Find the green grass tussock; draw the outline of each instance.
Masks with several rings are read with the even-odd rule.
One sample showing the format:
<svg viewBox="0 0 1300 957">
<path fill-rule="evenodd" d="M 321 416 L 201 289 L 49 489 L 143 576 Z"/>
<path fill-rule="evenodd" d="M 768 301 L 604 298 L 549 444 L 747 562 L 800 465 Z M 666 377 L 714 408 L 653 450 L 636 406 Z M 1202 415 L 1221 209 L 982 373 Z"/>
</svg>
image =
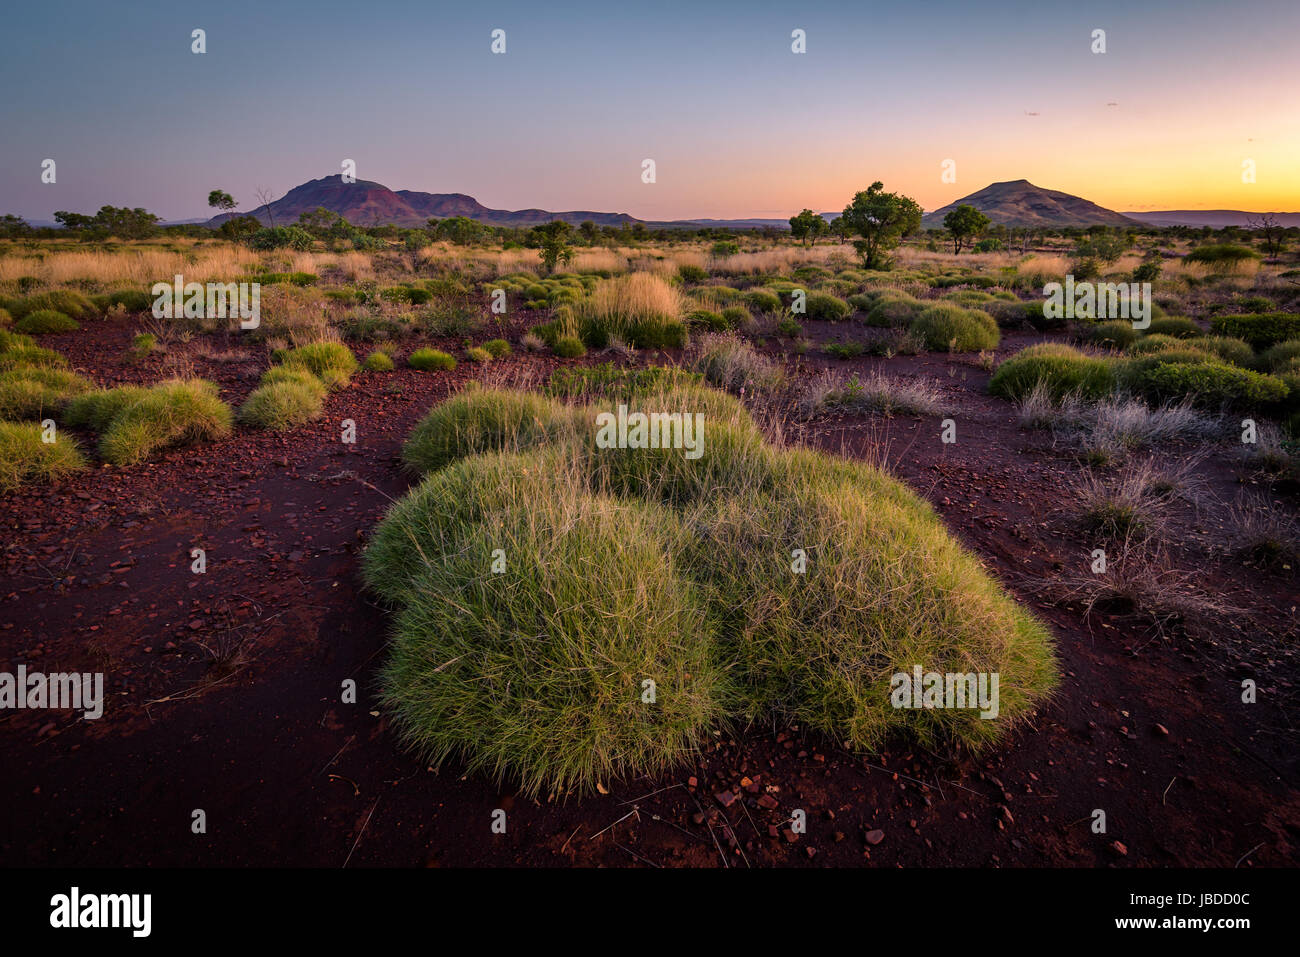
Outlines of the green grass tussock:
<svg viewBox="0 0 1300 957">
<path fill-rule="evenodd" d="M 849 748 L 870 749 L 897 732 L 929 744 L 952 738 L 976 745 L 992 740 L 1041 701 L 1057 680 L 1051 642 L 1046 628 L 1007 597 L 916 494 L 872 467 L 807 450 L 770 447 L 740 402 L 710 387 L 675 383 L 571 408 L 532 393 L 473 388 L 433 408 L 412 434 L 403 455 L 426 478 L 388 512 L 366 551 L 362 571 L 369 586 L 397 609 L 391 657 L 382 674 L 384 699 L 407 743 L 434 765 L 458 757 L 472 770 L 517 779 L 527 794 L 566 794 L 632 775 L 657 773 L 685 759 L 708 732 L 735 720 L 772 718 L 807 724 Z M 991 721 L 965 709 L 898 710 L 890 704 L 891 676 L 919 664 L 927 671 L 996 672 L 1000 677 L 1000 715 Z M 705 425 L 698 459 L 680 449 L 602 449 L 596 441 L 598 415 L 621 403 L 644 412 L 701 414 Z M 791 552 L 805 550 L 807 567 L 794 571 Z"/>
<path fill-rule="evenodd" d="M 86 467 L 86 462 L 74 439 L 55 432 L 55 442 L 44 442 L 45 434 L 40 423 L 12 422 L 0 422 L 0 493 L 14 492 L 32 485 L 54 483 Z"/>
</svg>

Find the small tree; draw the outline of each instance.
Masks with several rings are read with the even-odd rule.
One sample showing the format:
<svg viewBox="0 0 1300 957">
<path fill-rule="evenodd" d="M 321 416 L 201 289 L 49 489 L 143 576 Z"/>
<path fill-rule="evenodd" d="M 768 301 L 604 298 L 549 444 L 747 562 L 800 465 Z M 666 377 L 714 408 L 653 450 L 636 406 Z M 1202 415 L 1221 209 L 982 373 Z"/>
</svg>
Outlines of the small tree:
<svg viewBox="0 0 1300 957">
<path fill-rule="evenodd" d="M 807 244 L 809 240 L 814 246 L 817 237 L 826 233 L 828 225 L 822 217 L 806 208 L 789 220 L 792 237 Z"/>
<path fill-rule="evenodd" d="M 548 272 L 554 272 L 560 263 L 568 264 L 573 254 L 567 240 L 572 227 L 567 221 L 555 220 L 542 226 L 534 227 L 533 232 L 539 243 L 542 263 Z"/>
<path fill-rule="evenodd" d="M 865 267 L 874 269 L 889 268 L 884 253 L 898 245 L 902 237 L 917 230 L 921 224 L 922 209 L 914 200 L 900 194 L 883 192 L 883 182 L 876 181 L 865 191 L 857 193 L 841 214 L 849 234 L 856 233 L 864 238 L 854 241 L 854 245 L 862 259 Z"/>
<path fill-rule="evenodd" d="M 207 202 L 209 206 L 218 210 L 222 213 L 230 213 L 238 207 L 238 202 L 228 193 L 219 189 L 214 189 L 209 193 Z"/>
<path fill-rule="evenodd" d="M 1268 258 L 1275 259 L 1280 255 L 1284 246 L 1284 237 L 1285 229 L 1273 213 L 1265 213 L 1247 220 L 1247 227 L 1258 232 Z"/>
<path fill-rule="evenodd" d="M 968 236 L 973 238 L 984 231 L 990 225 L 990 219 L 976 208 L 968 204 L 962 204 L 946 214 L 944 218 L 944 225 L 952 235 L 954 246 L 954 254 L 959 254 Z"/>
</svg>

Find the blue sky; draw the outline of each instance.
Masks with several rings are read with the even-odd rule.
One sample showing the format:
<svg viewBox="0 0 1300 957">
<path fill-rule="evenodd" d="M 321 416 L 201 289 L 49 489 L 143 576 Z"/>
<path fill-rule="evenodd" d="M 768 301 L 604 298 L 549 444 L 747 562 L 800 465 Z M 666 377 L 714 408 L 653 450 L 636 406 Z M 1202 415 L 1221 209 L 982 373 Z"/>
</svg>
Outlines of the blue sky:
<svg viewBox="0 0 1300 957">
<path fill-rule="evenodd" d="M 359 177 L 397 188 L 469 193 L 490 207 L 620 210 L 644 218 L 787 216 L 801 208 L 836 209 L 876 178 L 932 209 L 998 180 L 1025 178 L 1120 209 L 1199 207 L 1300 209 L 1300 114 L 1290 77 L 1300 46 L 1300 4 L 1278 0 L 1151 2 L 676 3 L 630 4 L 372 2 L 55 2 L 10 6 L 0 46 L 4 98 L 0 103 L 0 211 L 46 220 L 56 208 L 88 212 L 103 204 L 143 206 L 170 219 L 207 215 L 206 193 L 221 186 L 251 208 L 257 186 L 277 194 L 355 159 Z M 1244 157 L 1257 160 L 1259 180 L 1248 189 L 1238 174 Z M 57 184 L 40 183 L 40 163 L 47 156 L 58 162 Z M 507 54 L 489 52 L 492 29 L 506 29 Z M 1107 30 L 1107 54 L 1089 52 L 1094 28 Z M 190 33 L 204 28 L 208 53 L 192 55 Z M 808 53 L 792 54 L 790 32 L 806 30 Z M 642 159 L 657 161 L 657 183 L 641 183 Z M 957 183 L 941 182 L 942 160 L 956 160 Z"/>
</svg>

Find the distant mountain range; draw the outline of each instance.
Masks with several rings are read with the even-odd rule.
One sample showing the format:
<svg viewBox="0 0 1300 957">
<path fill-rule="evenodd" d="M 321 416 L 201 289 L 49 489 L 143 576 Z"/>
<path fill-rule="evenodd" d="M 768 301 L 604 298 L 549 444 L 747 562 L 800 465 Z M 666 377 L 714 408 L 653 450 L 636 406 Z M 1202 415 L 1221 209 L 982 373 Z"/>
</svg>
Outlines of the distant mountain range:
<svg viewBox="0 0 1300 957">
<path fill-rule="evenodd" d="M 1125 227 L 1143 225 L 1139 221 L 1086 200 L 1063 192 L 1041 188 L 1024 179 L 993 184 L 923 216 L 923 228 L 941 228 L 946 214 L 961 205 L 970 205 L 986 215 L 995 224 L 1049 228 L 1101 225 Z"/>
<path fill-rule="evenodd" d="M 764 228 L 789 229 L 788 219 L 767 218 L 642 221 L 628 214 L 582 210 L 554 212 L 542 209 L 505 210 L 486 207 L 469 195 L 391 189 L 377 182 L 360 180 L 345 184 L 340 173 L 303 183 L 270 204 L 270 213 L 265 206 L 199 220 L 172 221 L 166 225 L 202 223 L 214 228 L 235 215 L 252 215 L 265 224 L 289 225 L 297 222 L 302 213 L 323 207 L 362 227 L 390 224 L 405 227 L 422 227 L 428 220 L 464 216 L 492 226 L 528 227 L 559 219 L 576 225 L 589 220 L 601 227 L 644 222 L 646 226 L 691 228 L 710 227 L 745 229 Z M 1052 228 L 1100 225 L 1124 227 L 1159 226 L 1243 226 L 1261 214 L 1235 210 L 1175 210 L 1119 213 L 1064 192 L 1041 188 L 1023 179 L 993 184 L 923 216 L 922 228 L 942 228 L 944 215 L 962 204 L 972 205 L 1000 225 Z M 1276 217 L 1283 226 L 1300 226 L 1300 213 L 1276 213 Z M 821 214 L 830 222 L 840 215 L 838 211 Z M 30 221 L 32 226 L 54 226 L 52 222 Z"/>
<path fill-rule="evenodd" d="M 338 214 L 354 225 L 364 227 L 388 224 L 406 227 L 423 227 L 427 220 L 464 216 L 489 225 L 519 227 L 536 225 L 559 219 L 576 224 L 589 220 L 600 226 L 614 226 L 638 221 L 628 214 L 579 211 L 552 212 L 540 209 L 502 210 L 485 207 L 471 196 L 457 193 L 440 194 L 408 190 L 394 191 L 377 182 L 360 180 L 345 184 L 340 173 L 299 185 L 266 207 L 212 217 L 207 224 L 215 227 L 235 215 L 251 215 L 268 224 L 272 219 L 280 226 L 295 223 L 301 214 L 322 207 Z"/>
<path fill-rule="evenodd" d="M 1210 226 L 1216 228 L 1228 226 L 1246 227 L 1250 221 L 1257 221 L 1262 214 L 1235 210 L 1165 210 L 1163 211 L 1144 211 L 1126 212 L 1124 215 L 1155 226 L 1184 226 L 1195 227 Z M 1273 213 L 1272 216 L 1284 227 L 1300 227 L 1300 213 Z"/>
</svg>

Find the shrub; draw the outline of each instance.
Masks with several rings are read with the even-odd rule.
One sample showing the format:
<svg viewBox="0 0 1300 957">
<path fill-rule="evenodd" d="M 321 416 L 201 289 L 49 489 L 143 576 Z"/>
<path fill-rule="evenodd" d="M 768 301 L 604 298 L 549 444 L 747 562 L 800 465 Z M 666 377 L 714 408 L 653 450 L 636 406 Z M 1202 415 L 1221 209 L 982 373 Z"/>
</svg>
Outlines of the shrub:
<svg viewBox="0 0 1300 957">
<path fill-rule="evenodd" d="M 709 331 L 723 331 L 731 327 L 721 313 L 705 309 L 699 309 L 689 312 L 684 319 L 689 325 L 702 327 Z"/>
<path fill-rule="evenodd" d="M 18 301 L 10 309 L 14 319 L 18 320 L 32 312 L 47 310 L 58 312 L 68 317 L 79 320 L 89 319 L 99 315 L 100 311 L 87 296 L 74 290 L 61 289 L 40 293 Z"/>
<path fill-rule="evenodd" d="M 345 385 L 358 367 L 357 358 L 347 346 L 339 342 L 321 341 L 297 347 L 284 353 L 281 359 L 282 365 L 303 367 L 332 389 Z"/>
<path fill-rule="evenodd" d="M 1262 258 L 1260 253 L 1248 248 L 1229 243 L 1220 243 L 1201 246 L 1194 249 L 1185 256 L 1185 262 L 1206 264 L 1217 267 L 1231 267 L 1245 261 L 1258 260 Z"/>
<path fill-rule="evenodd" d="M 750 311 L 745 306 L 739 305 L 731 305 L 724 308 L 721 314 L 728 328 L 737 328 L 750 321 L 752 317 Z"/>
<path fill-rule="evenodd" d="M 283 431 L 313 421 L 321 416 L 327 387 L 306 369 L 279 367 L 269 370 L 263 378 L 262 384 L 249 395 L 239 412 L 239 422 L 252 427 Z"/>
<path fill-rule="evenodd" d="M 466 350 L 466 358 L 470 361 L 476 363 L 487 363 L 491 361 L 493 357 L 489 351 L 480 347 L 471 347 Z"/>
<path fill-rule="evenodd" d="M 853 311 L 848 303 L 841 299 L 826 292 L 815 291 L 808 294 L 805 305 L 807 318 L 816 320 L 833 321 L 838 321 L 848 316 Z"/>
<path fill-rule="evenodd" d="M 218 386 L 204 380 L 176 380 L 163 382 L 148 388 L 128 387 L 87 394 L 71 401 L 64 417 L 69 424 L 83 423 L 102 432 L 99 447 L 100 456 L 114 465 L 132 465 L 143 461 L 156 451 L 181 445 L 224 437 L 230 433 L 233 416 L 229 407 L 217 397 Z"/>
<path fill-rule="evenodd" d="M 483 390 L 460 396 L 457 420 L 474 419 L 477 399 L 493 420 L 507 401 L 527 406 L 520 437 L 493 428 L 494 446 L 523 452 L 471 454 L 430 475 L 388 512 L 365 554 L 362 573 L 372 588 L 398 607 L 392 658 L 381 674 L 384 696 L 406 741 L 434 765 L 456 756 L 474 769 L 517 778 L 528 795 L 589 790 L 616 777 L 658 772 L 685 758 L 707 730 L 734 719 L 797 723 L 853 749 L 871 749 L 895 731 L 929 744 L 950 738 L 977 745 L 994 739 L 1045 697 L 1056 681 L 1049 632 L 1006 596 L 917 496 L 874 468 L 807 450 L 770 449 L 737 402 L 712 390 L 688 387 L 643 398 L 636 409 L 699 411 L 707 423 L 703 457 L 688 461 L 682 449 L 598 449 L 584 424 L 580 443 L 564 428 L 539 447 L 532 397 Z M 1000 713 L 984 721 L 975 709 L 898 709 L 889 704 L 893 676 L 919 665 L 927 671 L 1000 674 Z M 808 555 L 806 574 L 791 574 L 788 542 L 798 542 Z M 659 708 L 641 706 L 641 676 L 655 675 Z M 491 569 L 497 548 L 507 555 L 504 573 Z M 572 414 L 594 424 L 595 406 Z"/>
<path fill-rule="evenodd" d="M 1224 407 L 1243 410 L 1256 409 L 1282 400 L 1288 393 L 1287 385 L 1275 377 L 1210 360 L 1201 362 L 1166 362 L 1147 369 L 1138 377 L 1136 385 L 1147 398 L 1158 400 L 1190 398 L 1197 407 L 1213 409 Z"/>
<path fill-rule="evenodd" d="M 581 340 L 575 336 L 560 336 L 554 341 L 553 350 L 555 355 L 561 358 L 580 358 L 586 354 L 586 349 Z"/>
<path fill-rule="evenodd" d="M 6 309 L 0 307 L 0 330 L 12 326 L 13 321 L 10 312 Z"/>
<path fill-rule="evenodd" d="M 873 327 L 900 328 L 908 325 L 926 308 L 926 304 L 905 293 L 886 291 L 876 296 L 864 319 L 865 324 Z"/>
<path fill-rule="evenodd" d="M 861 356 L 867 350 L 863 344 L 855 342 L 848 343 L 829 343 L 823 346 L 823 353 L 838 359 L 845 360 Z"/>
<path fill-rule="evenodd" d="M 461 458 L 488 451 L 522 451 L 545 443 L 573 429 L 571 414 L 567 407 L 543 396 L 527 393 L 477 388 L 459 394 L 434 407 L 414 428 L 403 448 L 403 462 L 416 473 L 434 472 Z"/>
<path fill-rule="evenodd" d="M 119 306 L 128 313 L 142 313 L 151 311 L 154 300 L 148 293 L 142 290 L 115 290 L 104 295 L 105 306 L 98 311 L 107 312 L 109 308 Z"/>
<path fill-rule="evenodd" d="M 942 303 L 930 306 L 913 319 L 909 327 L 910 332 L 921 339 L 929 349 L 970 352 L 996 348 L 1000 340 L 997 323 L 984 311 L 966 309 L 952 304 Z"/>
<path fill-rule="evenodd" d="M 1274 371 L 1289 365 L 1293 359 L 1300 357 L 1300 338 L 1293 338 L 1276 344 L 1264 351 L 1259 357 L 1259 363 L 1261 370 Z"/>
<path fill-rule="evenodd" d="M 483 343 L 482 348 L 488 352 L 492 358 L 499 359 L 509 357 L 512 352 L 511 348 L 508 342 L 504 339 L 496 338 Z"/>
<path fill-rule="evenodd" d="M 454 369 L 457 361 L 448 353 L 430 348 L 422 348 L 414 351 L 409 355 L 407 362 L 410 367 L 420 370 L 433 370 L 450 371 Z"/>
<path fill-rule="evenodd" d="M 37 483 L 46 484 L 56 482 L 86 467 L 86 462 L 75 441 L 64 435 L 57 435 L 53 443 L 44 442 L 44 431 L 39 423 L 0 422 L 0 493 L 12 492 Z"/>
<path fill-rule="evenodd" d="M 1074 394 L 1089 398 L 1099 398 L 1112 392 L 1116 384 L 1115 374 L 1110 364 L 1104 359 L 1086 354 L 1069 346 L 1055 343 L 1042 343 L 1022 350 L 1001 363 L 990 380 L 989 387 L 991 393 L 1012 400 L 1022 399 L 1040 382 L 1054 401 L 1059 401 L 1067 395 Z"/>
<path fill-rule="evenodd" d="M 1153 318 L 1145 331 L 1147 335 L 1165 335 L 1178 339 L 1187 339 L 1204 335 L 1201 329 L 1191 318 L 1176 316 L 1169 316 L 1161 318 Z"/>
<path fill-rule="evenodd" d="M 38 347 L 30 336 L 12 333 L 0 328 L 0 371 L 24 367 L 41 367 L 58 368 L 66 365 L 66 360 L 56 351 Z"/>
<path fill-rule="evenodd" d="M 1209 352 L 1232 364 L 1245 366 L 1251 364 L 1254 359 L 1254 353 L 1248 343 L 1236 338 L 1220 336 L 1203 336 L 1186 342 L 1197 349 Z"/>
<path fill-rule="evenodd" d="M 376 350 L 368 355 L 363 363 L 363 368 L 367 371 L 392 371 L 395 367 L 393 360 L 389 355 L 382 351 Z"/>
<path fill-rule="evenodd" d="M 51 334 L 75 331 L 79 329 L 80 325 L 77 321 L 62 313 L 52 310 L 36 310 L 28 313 L 16 322 L 14 327 L 16 331 L 26 334 Z"/>
<path fill-rule="evenodd" d="M 1211 320 L 1211 329 L 1213 333 L 1243 339 L 1258 351 L 1290 339 L 1300 338 L 1300 315 L 1284 313 L 1268 313 L 1218 316 Z"/>
<path fill-rule="evenodd" d="M 684 264 L 678 267 L 678 274 L 683 281 L 687 283 L 701 283 L 707 281 L 709 277 L 707 270 L 697 266 Z"/>
<path fill-rule="evenodd" d="M 154 352 L 157 344 L 156 336 L 150 333 L 141 333 L 133 337 L 131 349 L 131 358 L 138 361 L 143 359 Z"/>
<path fill-rule="evenodd" d="M 1120 349 L 1125 348 L 1138 339 L 1138 333 L 1133 327 L 1131 322 L 1123 320 L 1110 320 L 1086 327 L 1085 335 L 1095 344 L 1099 346 Z"/>
<path fill-rule="evenodd" d="M 781 300 L 775 293 L 762 289 L 749 289 L 743 295 L 743 302 L 751 310 L 755 312 L 775 312 L 781 310 L 782 306 Z"/>
<path fill-rule="evenodd" d="M 775 331 L 778 336 L 792 339 L 800 337 L 804 331 L 802 325 L 792 317 L 786 316 L 777 323 L 775 327 Z"/>
</svg>

